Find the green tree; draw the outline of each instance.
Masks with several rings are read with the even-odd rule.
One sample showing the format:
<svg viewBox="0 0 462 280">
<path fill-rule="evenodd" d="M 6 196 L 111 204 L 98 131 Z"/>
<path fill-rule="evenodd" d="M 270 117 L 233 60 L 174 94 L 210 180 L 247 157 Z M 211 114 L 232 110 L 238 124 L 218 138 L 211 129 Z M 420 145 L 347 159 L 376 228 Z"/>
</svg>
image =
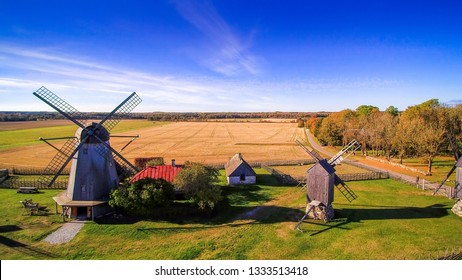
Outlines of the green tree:
<svg viewBox="0 0 462 280">
<path fill-rule="evenodd" d="M 390 106 L 384 111 L 390 115 L 395 117 L 398 116 L 399 112 L 398 108 L 397 108 L 394 106 Z"/>
<path fill-rule="evenodd" d="M 110 193 L 109 206 L 116 208 L 121 209 L 129 213 L 136 214 L 151 214 L 158 207 L 162 207 L 169 206 L 173 200 L 175 195 L 173 185 L 163 179 L 159 179 L 145 178 L 132 183 L 126 182 Z"/>
<path fill-rule="evenodd" d="M 177 188 L 185 191 L 186 198 L 191 200 L 195 204 L 202 210 L 212 210 L 221 198 L 222 200 L 220 187 L 214 184 L 218 181 L 218 171 L 212 168 L 206 166 L 200 163 L 190 162 L 186 162 L 184 167 L 177 175 L 174 183 Z"/>
</svg>

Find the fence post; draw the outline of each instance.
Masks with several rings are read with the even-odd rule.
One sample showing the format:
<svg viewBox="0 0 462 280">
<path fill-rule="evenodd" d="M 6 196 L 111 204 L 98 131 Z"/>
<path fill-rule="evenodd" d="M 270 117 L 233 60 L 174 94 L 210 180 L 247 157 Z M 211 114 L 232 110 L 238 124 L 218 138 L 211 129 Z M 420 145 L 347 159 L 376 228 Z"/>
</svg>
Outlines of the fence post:
<svg viewBox="0 0 462 280">
<path fill-rule="evenodd" d="M 423 181 L 422 186 L 422 190 L 425 190 L 425 179 L 421 180 Z"/>
</svg>

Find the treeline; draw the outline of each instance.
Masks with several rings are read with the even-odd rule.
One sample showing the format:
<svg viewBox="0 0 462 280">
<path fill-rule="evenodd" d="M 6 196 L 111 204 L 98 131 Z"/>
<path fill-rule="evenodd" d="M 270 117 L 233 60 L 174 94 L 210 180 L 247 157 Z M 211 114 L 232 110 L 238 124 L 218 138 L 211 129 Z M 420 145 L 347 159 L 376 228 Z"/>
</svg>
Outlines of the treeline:
<svg viewBox="0 0 462 280">
<path fill-rule="evenodd" d="M 15 112 L 5 111 L 0 113 L 0 122 L 15 121 L 34 121 L 49 120 L 53 120 L 66 119 L 63 115 L 57 112 Z M 85 112 L 84 115 L 89 119 L 103 119 L 109 112 Z M 146 113 L 133 113 L 122 116 L 125 118 L 130 119 L 146 119 L 147 117 Z"/>
<path fill-rule="evenodd" d="M 219 119 L 262 119 L 266 118 L 289 119 L 294 119 L 314 117 L 325 117 L 331 113 L 325 112 L 320 112 L 316 113 L 312 112 L 210 112 L 206 113 L 200 112 L 154 112 L 152 113 L 131 113 L 123 116 L 124 118 L 135 119 L 146 119 L 152 121 L 201 121 Z M 0 122 L 11 121 L 32 121 L 54 119 L 64 119 L 64 116 L 57 112 L 0 112 Z M 109 113 L 105 112 L 84 112 L 85 116 L 89 119 L 102 119 Z"/>
<path fill-rule="evenodd" d="M 46 112 L 0 112 L 0 122 L 15 121 L 35 121 L 40 120 L 55 119 L 59 116 L 55 115 L 58 113 Z"/>
<path fill-rule="evenodd" d="M 404 112 L 399 112 L 397 108 L 393 106 L 388 107 L 385 111 L 380 111 L 377 107 L 369 105 L 363 105 L 354 110 L 347 109 L 339 112 L 333 113 L 326 117 L 311 117 L 305 120 L 305 125 L 318 139 L 322 143 L 332 146 L 345 145 L 354 138 L 361 143 L 363 155 L 371 151 L 375 155 L 385 156 L 389 161 L 391 157 L 399 157 L 401 164 L 404 157 L 421 157 L 428 165 L 428 173 L 431 174 L 433 161 L 437 155 L 446 154 L 453 154 L 455 159 L 460 155 L 462 132 L 462 104 L 452 107 L 445 106 L 436 99 L 431 99 L 421 104 L 408 107 Z"/>
<path fill-rule="evenodd" d="M 324 112 L 320 112 L 316 113 L 310 112 L 187 112 L 183 113 L 175 112 L 157 112 L 153 113 L 150 113 L 147 118 L 152 121 L 198 121 L 220 119 L 263 119 L 268 118 L 287 119 L 291 119 L 308 118 L 312 116 L 317 117 L 325 117 L 330 113 Z"/>
</svg>

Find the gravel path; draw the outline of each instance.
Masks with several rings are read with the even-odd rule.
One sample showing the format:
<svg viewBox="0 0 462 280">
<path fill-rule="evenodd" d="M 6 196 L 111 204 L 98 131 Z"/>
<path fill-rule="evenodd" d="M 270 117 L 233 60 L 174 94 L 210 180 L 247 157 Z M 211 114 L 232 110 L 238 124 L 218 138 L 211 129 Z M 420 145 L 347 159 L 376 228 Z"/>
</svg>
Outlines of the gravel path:
<svg viewBox="0 0 462 280">
<path fill-rule="evenodd" d="M 73 239 L 83 226 L 85 222 L 86 221 L 72 221 L 66 223 L 57 230 L 49 235 L 43 240 L 51 244 L 61 244 L 66 243 Z"/>
</svg>

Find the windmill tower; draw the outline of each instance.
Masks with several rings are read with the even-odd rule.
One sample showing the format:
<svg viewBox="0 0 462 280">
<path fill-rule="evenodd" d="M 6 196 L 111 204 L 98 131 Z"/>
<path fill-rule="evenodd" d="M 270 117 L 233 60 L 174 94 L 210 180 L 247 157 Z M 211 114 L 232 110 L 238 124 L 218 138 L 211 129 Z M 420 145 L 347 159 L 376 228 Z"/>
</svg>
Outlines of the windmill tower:
<svg viewBox="0 0 462 280">
<path fill-rule="evenodd" d="M 58 151 L 55 156 L 48 165 L 39 179 L 39 185 L 51 186 L 67 165 L 71 162 L 71 169 L 66 192 L 53 198 L 58 205 L 62 206 L 64 217 L 84 216 L 92 219 L 104 213 L 108 208 L 107 203 L 110 191 L 116 187 L 122 178 L 137 171 L 136 167 L 110 146 L 110 131 L 130 112 L 142 101 L 134 92 L 99 122 L 85 122 L 88 116 L 80 112 L 43 86 L 32 94 L 53 108 L 79 127 L 73 137 L 41 139 Z M 49 140 L 67 139 L 61 148 L 54 147 Z"/>
<path fill-rule="evenodd" d="M 328 221 L 334 218 L 334 211 L 332 205 L 334 198 L 334 185 L 338 189 L 343 196 L 350 202 L 357 198 L 356 194 L 335 174 L 335 166 L 341 162 L 355 151 L 361 147 L 356 140 L 353 140 L 333 157 L 329 160 L 325 159 L 314 150 L 310 150 L 306 147 L 298 140 L 295 142 L 306 151 L 316 162 L 314 166 L 307 170 L 307 181 L 306 185 L 307 189 L 307 202 L 306 213 L 295 227 L 297 230 L 305 218 L 309 216 L 315 219 L 320 219 Z"/>
</svg>

